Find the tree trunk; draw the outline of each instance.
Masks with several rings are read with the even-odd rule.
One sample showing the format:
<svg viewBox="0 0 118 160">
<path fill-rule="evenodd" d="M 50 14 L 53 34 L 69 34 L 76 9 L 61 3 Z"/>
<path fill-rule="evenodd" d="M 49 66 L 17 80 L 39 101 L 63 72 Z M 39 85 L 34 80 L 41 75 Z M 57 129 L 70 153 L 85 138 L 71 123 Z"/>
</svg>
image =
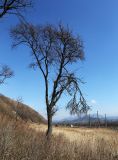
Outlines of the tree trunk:
<svg viewBox="0 0 118 160">
<path fill-rule="evenodd" d="M 48 125 L 47 134 L 46 132 L 47 139 L 51 139 L 50 138 L 52 134 L 52 114 L 51 116 L 48 112 Z"/>
</svg>

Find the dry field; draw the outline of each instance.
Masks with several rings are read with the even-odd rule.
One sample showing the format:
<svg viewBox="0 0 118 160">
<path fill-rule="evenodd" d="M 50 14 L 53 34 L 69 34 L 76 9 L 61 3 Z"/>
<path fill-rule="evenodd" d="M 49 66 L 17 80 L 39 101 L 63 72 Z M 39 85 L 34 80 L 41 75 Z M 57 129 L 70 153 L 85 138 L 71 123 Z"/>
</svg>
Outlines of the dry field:
<svg viewBox="0 0 118 160">
<path fill-rule="evenodd" d="M 61 127 L 53 127 L 53 134 L 56 135 L 60 135 L 60 134 L 64 136 L 69 142 L 73 144 L 76 143 L 79 149 L 83 154 L 87 154 L 94 155 L 98 156 L 98 160 L 109 160 L 111 159 L 118 160 L 118 130 L 107 129 L 103 128 L 84 128 L 84 127 L 79 128 Z M 32 124 L 31 127 L 32 128 L 36 130 L 38 133 L 38 131 L 42 131 L 45 132 L 47 128 L 47 126 L 46 125 L 42 125 Z M 102 155 L 104 158 L 105 159 L 101 159 Z M 110 155 L 109 156 L 109 157 L 106 156 Z M 78 153 L 79 155 L 79 150 Z M 89 153 L 87 153 L 88 151 Z"/>
<path fill-rule="evenodd" d="M 10 117 L 3 115 L 0 114 L 0 160 L 118 160 L 118 131 L 116 131 L 108 129 L 95 129 L 77 128 L 55 127 L 54 126 L 53 135 L 50 141 L 47 141 L 44 131 L 45 133 L 47 126 L 45 125 L 29 124 L 21 120 L 17 121 L 16 121 Z"/>
</svg>

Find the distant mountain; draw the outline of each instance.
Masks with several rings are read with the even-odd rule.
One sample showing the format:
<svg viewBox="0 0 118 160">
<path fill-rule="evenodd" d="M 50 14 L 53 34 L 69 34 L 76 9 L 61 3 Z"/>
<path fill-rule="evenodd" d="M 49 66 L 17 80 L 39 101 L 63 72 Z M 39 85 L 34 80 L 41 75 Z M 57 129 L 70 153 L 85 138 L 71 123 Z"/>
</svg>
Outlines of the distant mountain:
<svg viewBox="0 0 118 160">
<path fill-rule="evenodd" d="M 19 102 L 19 103 L 16 101 L 5 96 L 1 94 L 0 95 L 0 113 L 4 114 L 11 117 L 12 118 L 21 119 L 25 121 L 29 121 L 37 123 L 46 123 L 46 121 L 43 116 L 42 116 L 37 112 L 27 105 L 24 104 Z"/>
<path fill-rule="evenodd" d="M 110 116 L 109 115 L 108 120 L 110 120 L 114 121 L 115 119 L 115 121 L 118 120 L 118 116 Z"/>
<path fill-rule="evenodd" d="M 106 122 L 105 121 L 105 117 L 101 115 L 99 115 L 99 120 L 96 115 L 97 114 L 94 114 L 89 117 L 89 115 L 82 116 L 78 117 L 77 116 L 70 118 L 72 117 L 69 117 L 55 123 L 64 124 L 88 124 L 89 122 L 94 123 L 98 122 L 98 120 L 102 123 Z M 107 118 L 107 122 L 118 122 L 118 116 L 110 116 L 108 117 Z"/>
</svg>

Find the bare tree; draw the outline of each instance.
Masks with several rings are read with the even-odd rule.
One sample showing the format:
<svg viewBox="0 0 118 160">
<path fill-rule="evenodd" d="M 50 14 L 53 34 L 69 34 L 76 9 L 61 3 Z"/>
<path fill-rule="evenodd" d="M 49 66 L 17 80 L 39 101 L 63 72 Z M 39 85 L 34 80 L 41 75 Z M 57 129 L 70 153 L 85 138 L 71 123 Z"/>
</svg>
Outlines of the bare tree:
<svg viewBox="0 0 118 160">
<path fill-rule="evenodd" d="M 0 0 L 0 18 L 4 18 L 2 17 L 5 16 L 7 14 L 13 14 L 23 17 L 21 18 L 24 19 L 23 16 L 21 16 L 21 11 L 26 8 L 31 6 L 32 4 L 32 0 Z M 2 66 L 0 66 L 0 85 L 4 83 L 7 78 L 11 78 L 13 76 L 13 72 L 8 66 L 4 65 Z"/>
<path fill-rule="evenodd" d="M 2 66 L 0 66 L 0 85 L 4 83 L 6 79 L 11 78 L 13 76 L 13 72 L 8 66 L 4 65 Z"/>
<path fill-rule="evenodd" d="M 51 25 L 39 26 L 35 26 L 31 24 L 21 22 L 23 23 L 21 23 L 11 30 L 11 35 L 13 39 L 13 47 L 19 46 L 19 45 L 23 44 L 27 46 L 31 49 L 31 51 L 33 58 L 33 63 L 29 66 L 34 68 L 37 67 L 39 68 L 41 72 L 44 79 L 45 85 L 45 98 L 47 110 L 48 125 L 47 136 L 49 138 L 52 132 L 52 118 L 55 113 L 56 113 L 57 109 L 57 103 L 61 97 L 63 93 L 66 93 L 73 97 L 67 105 L 68 110 L 69 109 L 72 114 L 76 114 L 86 112 L 89 108 L 89 107 L 86 102 L 80 89 L 79 84 L 81 81 L 75 74 L 73 70 L 74 68 L 73 64 L 85 59 L 84 58 L 83 46 L 82 42 L 78 36 L 77 37 L 71 32 L 69 28 L 62 25 L 55 26 Z M 79 102 L 77 102 L 77 96 L 79 92 Z"/>
<path fill-rule="evenodd" d="M 9 14 L 13 14 L 20 15 L 20 12 L 24 9 L 31 6 L 32 2 L 31 4 L 31 0 L 0 0 L 0 17 L 1 19 L 4 15 Z"/>
</svg>

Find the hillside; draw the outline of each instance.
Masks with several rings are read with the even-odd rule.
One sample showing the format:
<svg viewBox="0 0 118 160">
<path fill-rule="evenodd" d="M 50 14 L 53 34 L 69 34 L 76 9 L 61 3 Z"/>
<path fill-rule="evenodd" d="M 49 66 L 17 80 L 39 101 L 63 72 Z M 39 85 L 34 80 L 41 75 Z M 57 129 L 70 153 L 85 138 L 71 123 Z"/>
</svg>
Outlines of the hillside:
<svg viewBox="0 0 118 160">
<path fill-rule="evenodd" d="M 11 99 L 1 94 L 0 95 L 0 113 L 2 113 L 6 115 L 12 117 L 10 118 L 21 119 L 25 121 L 28 121 L 38 123 L 46 123 L 46 121 L 39 113 L 35 111 L 30 107 L 24 104 Z"/>
</svg>

